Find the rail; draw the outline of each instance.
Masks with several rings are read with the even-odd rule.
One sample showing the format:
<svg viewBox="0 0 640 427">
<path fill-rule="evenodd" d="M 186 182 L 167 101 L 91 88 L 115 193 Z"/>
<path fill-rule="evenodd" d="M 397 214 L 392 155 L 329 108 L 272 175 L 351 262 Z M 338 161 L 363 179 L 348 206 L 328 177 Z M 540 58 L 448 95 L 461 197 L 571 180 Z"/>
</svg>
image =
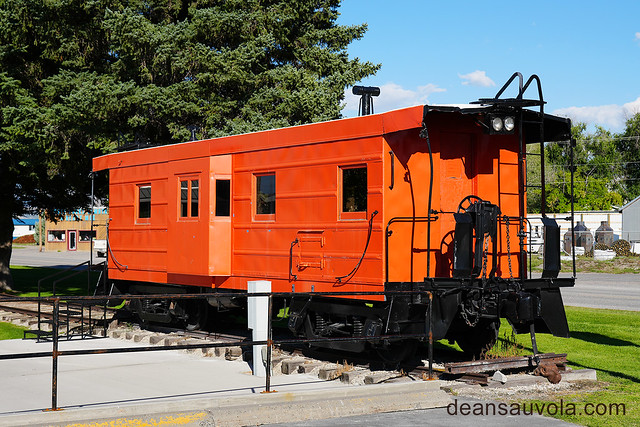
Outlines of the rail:
<svg viewBox="0 0 640 427">
<path fill-rule="evenodd" d="M 336 342 L 357 342 L 375 340 L 421 339 L 428 341 L 429 379 L 433 379 L 433 335 L 432 331 L 433 317 L 433 294 L 428 291 L 394 291 L 380 292 L 355 291 L 351 292 L 266 292 L 249 294 L 244 292 L 231 293 L 183 294 L 138 295 L 118 295 L 119 299 L 131 300 L 142 299 L 152 299 L 191 300 L 221 297 L 268 297 L 267 340 L 257 341 L 241 341 L 216 343 L 208 342 L 193 344 L 93 349 L 89 350 L 59 350 L 60 304 L 72 302 L 84 303 L 102 302 L 106 303 L 113 296 L 73 296 L 33 297 L 0 297 L 0 302 L 49 302 L 53 304 L 52 351 L 10 354 L 0 354 L 0 360 L 8 360 L 52 357 L 51 407 L 50 411 L 61 410 L 58 406 L 58 359 L 62 356 L 89 355 L 171 350 L 184 350 L 236 346 L 244 347 L 253 346 L 267 346 L 266 359 L 265 393 L 274 392 L 271 388 L 272 349 L 274 345 L 307 343 Z M 367 336 L 282 339 L 274 340 L 272 332 L 273 297 L 306 297 L 346 295 L 359 296 L 379 296 L 414 295 L 419 294 L 428 298 L 427 315 L 425 319 L 425 332 L 420 334 L 403 334 Z"/>
<path fill-rule="evenodd" d="M 56 272 L 42 278 L 38 280 L 37 285 L 38 298 L 37 303 L 37 330 L 33 331 L 25 331 L 25 334 L 35 334 L 38 342 L 43 334 L 49 335 L 42 329 L 42 302 L 48 299 L 42 296 L 43 290 L 43 283 L 49 280 L 56 278 L 51 285 L 52 298 L 56 298 L 56 288 L 59 283 L 86 272 L 87 276 L 87 293 L 89 293 L 91 282 L 91 272 L 98 270 L 102 270 L 96 288 L 102 283 L 106 286 L 104 271 L 106 267 L 106 261 L 94 265 L 91 260 L 89 260 Z M 67 336 L 70 336 L 70 329 L 71 318 L 77 311 L 72 309 L 69 303 L 70 298 L 65 296 L 66 308 L 62 314 L 66 314 Z M 85 318 L 84 320 L 85 308 L 84 303 L 82 303 L 79 309 L 81 334 L 84 338 L 84 332 Z M 92 305 L 88 305 L 88 333 L 91 334 L 93 329 L 92 312 Z M 104 310 L 104 316 L 106 319 L 106 311 L 107 305 L 105 299 Z M 85 270 L 79 268 L 86 266 Z M 11 301 L 18 300 L 17 298 Z"/>
</svg>

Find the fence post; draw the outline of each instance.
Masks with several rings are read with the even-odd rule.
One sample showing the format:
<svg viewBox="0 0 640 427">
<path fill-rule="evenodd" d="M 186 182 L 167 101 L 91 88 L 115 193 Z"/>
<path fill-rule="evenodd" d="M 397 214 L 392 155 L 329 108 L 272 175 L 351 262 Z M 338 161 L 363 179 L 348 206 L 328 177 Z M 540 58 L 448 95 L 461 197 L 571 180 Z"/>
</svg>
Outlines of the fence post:
<svg viewBox="0 0 640 427">
<path fill-rule="evenodd" d="M 266 384 L 265 389 L 266 393 L 271 393 L 271 381 L 272 347 L 273 343 L 272 336 L 272 321 L 273 299 L 271 294 L 268 296 L 269 300 L 268 307 L 267 334 L 268 332 L 267 341 L 266 369 Z"/>
<path fill-rule="evenodd" d="M 255 297 L 250 295 L 256 293 L 271 293 L 271 281 L 248 281 L 247 285 L 248 293 L 248 328 L 252 330 L 252 341 L 267 341 L 269 332 L 268 333 L 269 320 L 267 319 L 269 310 L 269 296 L 261 296 Z M 253 374 L 256 376 L 265 376 L 266 374 L 262 352 L 265 345 L 253 345 Z"/>
<path fill-rule="evenodd" d="M 101 276 L 102 283 L 103 287 L 103 294 L 105 298 L 107 297 L 107 285 L 108 263 L 108 252 L 107 257 L 103 263 L 103 270 Z M 107 337 L 108 326 L 107 321 L 107 308 L 109 300 L 105 299 L 104 301 L 103 316 L 103 337 Z M 112 293 L 110 289 L 109 294 Z"/>
<path fill-rule="evenodd" d="M 428 292 L 429 298 L 429 316 L 428 320 L 429 324 L 429 333 L 428 337 L 429 339 L 428 348 L 429 370 L 429 380 L 433 379 L 433 332 L 432 328 L 433 322 L 433 296 L 432 292 Z"/>
<path fill-rule="evenodd" d="M 57 297 L 53 302 L 53 311 L 52 334 L 53 347 L 52 354 L 52 404 L 51 411 L 58 411 L 57 402 L 57 391 L 58 357 L 58 338 L 59 316 L 59 305 L 60 301 Z"/>
</svg>

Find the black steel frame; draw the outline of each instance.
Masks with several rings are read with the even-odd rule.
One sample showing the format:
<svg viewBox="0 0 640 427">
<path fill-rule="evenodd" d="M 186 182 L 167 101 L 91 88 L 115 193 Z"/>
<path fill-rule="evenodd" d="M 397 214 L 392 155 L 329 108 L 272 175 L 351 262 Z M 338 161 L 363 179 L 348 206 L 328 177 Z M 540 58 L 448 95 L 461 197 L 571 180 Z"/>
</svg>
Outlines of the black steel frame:
<svg viewBox="0 0 640 427">
<path fill-rule="evenodd" d="M 38 280 L 37 285 L 38 299 L 37 330 L 25 331 L 25 339 L 27 334 L 35 334 L 38 342 L 43 335 L 50 335 L 42 331 L 42 310 L 41 303 L 47 299 L 42 296 L 43 283 L 51 279 L 65 275 L 53 281 L 51 286 L 53 297 L 56 297 L 56 286 L 65 280 L 83 273 L 86 271 L 87 275 L 87 294 L 90 290 L 91 276 L 91 271 L 102 270 L 99 282 L 95 286 L 99 286 L 101 281 L 103 285 L 103 290 L 106 295 L 106 271 L 107 265 L 106 261 L 94 265 L 91 258 L 90 260 L 53 273 Z M 65 321 L 67 328 L 67 339 L 71 338 L 70 322 L 73 312 L 69 303 L 68 298 L 64 298 L 66 303 L 66 310 L 62 310 L 66 317 Z M 91 335 L 93 331 L 92 310 L 92 305 L 88 304 L 88 334 Z M 85 338 L 84 327 L 85 323 L 84 314 L 84 304 L 81 304 L 80 311 L 81 337 Z M 103 317 L 106 318 L 106 311 L 107 307 L 105 303 Z M 85 270 L 77 270 L 83 266 L 87 266 Z M 63 275 L 67 273 L 71 274 Z"/>
<path fill-rule="evenodd" d="M 0 360 L 7 360 L 52 357 L 52 399 L 51 408 L 47 409 L 53 411 L 60 410 L 57 403 L 58 389 L 58 358 L 62 356 L 125 353 L 171 350 L 184 350 L 236 346 L 245 347 L 257 345 L 266 345 L 268 349 L 266 364 L 265 393 L 274 392 L 271 388 L 271 361 L 273 345 L 280 344 L 318 343 L 336 341 L 356 342 L 363 341 L 410 339 L 423 339 L 428 342 L 429 379 L 433 379 L 433 335 L 432 331 L 433 317 L 433 295 L 427 291 L 351 292 L 339 292 L 315 292 L 305 293 L 287 292 L 255 293 L 249 294 L 244 292 L 230 293 L 137 295 L 118 295 L 118 299 L 132 300 L 149 299 L 193 300 L 220 297 L 269 297 L 268 323 L 267 327 L 268 337 L 266 341 L 251 341 L 245 340 L 233 342 L 192 344 L 161 346 L 130 347 L 110 349 L 76 350 L 59 350 L 59 336 L 58 331 L 60 316 L 60 304 L 64 302 L 74 302 L 84 304 L 102 303 L 106 309 L 108 299 L 113 299 L 113 296 L 72 296 L 40 297 L 10 297 L 0 298 L 0 302 L 48 302 L 53 304 L 52 351 L 0 355 Z M 366 296 L 411 295 L 420 294 L 427 298 L 429 302 L 425 319 L 425 332 L 421 334 L 403 334 L 351 337 L 331 337 L 308 339 L 286 339 L 274 340 L 272 333 L 273 299 L 278 298 L 325 296 Z"/>
</svg>

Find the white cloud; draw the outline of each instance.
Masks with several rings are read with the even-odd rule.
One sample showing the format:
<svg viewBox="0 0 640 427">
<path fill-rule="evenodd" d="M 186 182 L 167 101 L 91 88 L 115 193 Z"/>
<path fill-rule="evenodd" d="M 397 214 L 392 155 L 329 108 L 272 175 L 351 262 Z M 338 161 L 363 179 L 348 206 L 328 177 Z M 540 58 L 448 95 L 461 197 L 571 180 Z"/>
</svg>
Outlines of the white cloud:
<svg viewBox="0 0 640 427">
<path fill-rule="evenodd" d="M 462 84 L 465 85 L 484 87 L 490 87 L 496 85 L 494 81 L 487 76 L 485 71 L 477 70 L 471 73 L 463 75 L 459 74 L 457 75 L 463 80 Z"/>
<path fill-rule="evenodd" d="M 636 32 L 635 35 L 635 40 L 639 42 L 640 42 L 640 32 Z"/>
<path fill-rule="evenodd" d="M 424 86 L 420 86 L 415 90 L 406 89 L 396 83 L 388 82 L 380 87 L 380 95 L 373 98 L 374 112 L 379 113 L 401 108 L 418 105 L 429 104 L 428 98 L 432 93 L 443 92 L 446 90 L 433 84 L 429 84 Z M 343 115 L 348 117 L 357 116 L 360 97 L 352 94 L 351 88 L 348 88 L 345 92 Z"/>
<path fill-rule="evenodd" d="M 589 125 L 599 125 L 613 132 L 619 132 L 624 130 L 626 120 L 630 117 L 640 112 L 640 96 L 636 100 L 622 105 L 611 104 L 611 105 L 562 108 L 554 111 L 553 114 L 562 116 L 569 117 L 574 121 L 587 123 Z"/>
</svg>

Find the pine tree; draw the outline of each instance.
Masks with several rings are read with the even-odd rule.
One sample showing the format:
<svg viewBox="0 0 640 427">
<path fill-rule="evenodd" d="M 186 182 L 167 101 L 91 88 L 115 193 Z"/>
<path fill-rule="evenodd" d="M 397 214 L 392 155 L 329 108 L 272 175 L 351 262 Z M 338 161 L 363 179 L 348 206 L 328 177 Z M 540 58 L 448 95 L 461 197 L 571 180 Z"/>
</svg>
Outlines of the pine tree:
<svg viewBox="0 0 640 427">
<path fill-rule="evenodd" d="M 367 25 L 345 26 L 336 25 L 340 0 L 213 0 L 209 1 L 151 0 L 126 1 L 111 0 L 0 0 L 0 200 L 0 288 L 11 287 L 9 264 L 11 250 L 12 218 L 28 211 L 45 210 L 49 217 L 87 205 L 91 157 L 115 150 L 120 143 L 167 144 L 188 140 L 193 129 L 199 138 L 211 137 L 339 118 L 345 88 L 374 73 L 380 66 L 347 57 L 347 45 L 364 35 Z"/>
</svg>

